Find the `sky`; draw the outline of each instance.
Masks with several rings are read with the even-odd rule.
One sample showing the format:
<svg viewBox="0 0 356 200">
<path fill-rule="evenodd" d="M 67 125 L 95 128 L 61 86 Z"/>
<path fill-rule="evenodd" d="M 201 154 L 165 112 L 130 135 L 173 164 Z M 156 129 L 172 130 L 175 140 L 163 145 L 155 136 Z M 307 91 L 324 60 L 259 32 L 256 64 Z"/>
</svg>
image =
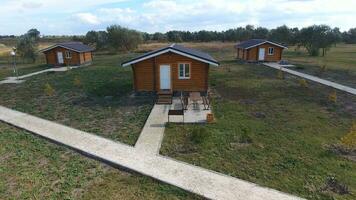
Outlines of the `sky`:
<svg viewBox="0 0 356 200">
<path fill-rule="evenodd" d="M 202 30 L 212 30 L 221 31 L 251 24 L 256 27 L 261 26 L 269 28 L 274 28 L 285 24 L 290 27 L 303 27 L 315 24 L 324 24 L 339 28 L 343 31 L 356 27 L 356 0 L 175 0 L 76 0 L 65 1 L 60 0 L 0 0 L 0 35 L 20 35 L 32 28 L 37 28 L 43 35 L 71 35 L 84 34 L 90 30 L 105 30 L 108 25 L 117 24 L 130 28 L 151 33 L 173 30 L 195 31 Z"/>
</svg>

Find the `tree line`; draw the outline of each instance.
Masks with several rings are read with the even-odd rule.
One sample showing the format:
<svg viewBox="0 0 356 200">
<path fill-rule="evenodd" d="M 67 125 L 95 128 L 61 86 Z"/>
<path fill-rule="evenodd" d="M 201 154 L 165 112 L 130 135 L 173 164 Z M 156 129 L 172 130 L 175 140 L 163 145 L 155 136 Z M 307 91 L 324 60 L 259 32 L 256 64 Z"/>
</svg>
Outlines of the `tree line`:
<svg viewBox="0 0 356 200">
<path fill-rule="evenodd" d="M 126 28 L 117 25 L 113 25 L 108 27 L 106 31 L 89 31 L 83 39 L 83 42 L 95 46 L 97 50 L 111 48 L 115 50 L 123 50 L 128 51 L 136 48 L 140 43 L 145 42 L 208 42 L 212 41 L 235 42 L 242 41 L 254 38 L 266 39 L 286 45 L 301 47 L 305 47 L 309 54 L 313 56 L 318 56 L 320 53 L 323 57 L 331 47 L 336 44 L 341 42 L 350 43 L 356 43 L 356 28 L 343 32 L 341 32 L 339 28 L 332 28 L 326 25 L 315 25 L 307 27 L 301 29 L 297 28 L 290 28 L 285 25 L 273 29 L 269 29 L 262 27 L 256 27 L 249 25 L 223 31 L 209 31 L 203 30 L 194 32 L 186 31 L 169 31 L 165 33 L 156 32 L 152 34 L 138 31 Z"/>
<path fill-rule="evenodd" d="M 25 34 L 15 38 L 17 42 L 16 46 L 18 54 L 23 58 L 35 62 L 37 55 L 39 41 L 66 41 L 70 40 L 83 42 L 99 50 L 107 50 L 115 52 L 122 51 L 130 51 L 136 49 L 139 44 L 146 42 L 208 42 L 212 41 L 233 42 L 237 42 L 255 38 L 266 39 L 289 46 L 304 47 L 311 56 L 325 55 L 330 48 L 338 43 L 343 42 L 350 44 L 356 44 L 356 28 L 353 28 L 348 31 L 341 32 L 339 28 L 332 28 L 326 25 L 315 25 L 303 28 L 290 28 L 284 25 L 273 29 L 269 29 L 262 27 L 255 27 L 251 25 L 229 29 L 225 31 L 208 31 L 204 30 L 192 32 L 188 31 L 169 31 L 165 33 L 156 32 L 152 33 L 141 32 L 136 30 L 123 27 L 119 25 L 111 25 L 104 31 L 88 31 L 86 35 L 72 36 L 44 36 L 40 37 L 40 32 L 36 29 L 31 29 Z M 13 38 L 13 36 L 4 36 L 4 38 Z"/>
</svg>

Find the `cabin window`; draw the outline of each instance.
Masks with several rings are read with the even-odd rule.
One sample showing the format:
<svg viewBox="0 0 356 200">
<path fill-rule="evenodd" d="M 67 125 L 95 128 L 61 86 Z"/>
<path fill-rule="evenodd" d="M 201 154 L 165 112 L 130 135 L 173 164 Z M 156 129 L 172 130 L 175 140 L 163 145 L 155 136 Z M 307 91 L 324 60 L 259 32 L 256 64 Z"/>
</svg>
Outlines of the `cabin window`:
<svg viewBox="0 0 356 200">
<path fill-rule="evenodd" d="M 274 48 L 273 47 L 269 47 L 268 50 L 268 55 L 274 55 Z"/>
<path fill-rule="evenodd" d="M 179 73 L 179 79 L 189 79 L 190 77 L 190 64 L 186 63 L 180 63 L 179 66 L 179 70 L 178 75 Z"/>
<path fill-rule="evenodd" d="M 72 57 L 71 52 L 69 51 L 65 51 L 65 55 L 67 59 L 73 58 Z"/>
</svg>

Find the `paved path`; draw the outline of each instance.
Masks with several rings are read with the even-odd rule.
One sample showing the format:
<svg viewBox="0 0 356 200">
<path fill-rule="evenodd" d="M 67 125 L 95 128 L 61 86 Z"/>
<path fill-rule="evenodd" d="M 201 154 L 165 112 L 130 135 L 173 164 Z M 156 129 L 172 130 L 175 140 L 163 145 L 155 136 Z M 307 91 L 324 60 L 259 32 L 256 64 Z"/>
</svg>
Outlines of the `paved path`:
<svg viewBox="0 0 356 200">
<path fill-rule="evenodd" d="M 205 169 L 188 164 L 158 155 L 145 154 L 133 147 L 120 143 L 115 142 L 101 137 L 65 126 L 27 114 L 23 113 L 0 106 L 0 120 L 20 128 L 24 129 L 41 136 L 65 145 L 92 156 L 114 164 L 120 166 L 130 169 L 137 172 L 154 178 L 166 183 L 173 185 L 200 195 L 210 199 L 239 200 L 262 200 L 301 199 L 272 189 L 259 186 L 255 184 Z"/>
<path fill-rule="evenodd" d="M 23 82 L 26 81 L 21 79 L 23 79 L 40 74 L 48 72 L 62 72 L 66 71 L 80 67 L 81 66 L 74 66 L 70 67 L 64 67 L 52 68 L 35 72 L 28 74 L 16 77 L 8 77 L 4 80 L 0 81 L 0 85 L 3 84 L 18 84 Z"/>
<path fill-rule="evenodd" d="M 355 95 L 356 95 L 356 89 L 346 86 L 330 81 L 323 79 L 319 78 L 315 76 L 310 75 L 298 72 L 293 70 L 287 69 L 281 66 L 277 63 L 262 63 L 266 66 L 276 69 L 298 76 L 312 81 L 317 82 L 324 85 L 329 86 L 342 91 Z"/>
<path fill-rule="evenodd" d="M 135 145 L 135 148 L 143 153 L 155 155 L 159 153 L 159 151 L 163 137 L 165 129 L 165 123 L 167 122 L 167 118 L 168 112 L 170 108 L 170 105 L 159 105 L 155 104 L 149 116 Z"/>
</svg>

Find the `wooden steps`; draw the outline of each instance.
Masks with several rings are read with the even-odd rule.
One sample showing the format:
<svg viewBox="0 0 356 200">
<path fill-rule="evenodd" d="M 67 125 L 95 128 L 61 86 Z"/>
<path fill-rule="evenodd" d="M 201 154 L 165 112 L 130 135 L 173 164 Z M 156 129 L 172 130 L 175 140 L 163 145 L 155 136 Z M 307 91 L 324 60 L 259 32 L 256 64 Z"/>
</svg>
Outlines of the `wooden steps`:
<svg viewBox="0 0 356 200">
<path fill-rule="evenodd" d="M 166 91 L 166 90 L 162 91 L 159 91 L 157 94 L 158 98 L 157 99 L 157 104 L 172 104 L 173 92 L 169 90 Z"/>
</svg>

